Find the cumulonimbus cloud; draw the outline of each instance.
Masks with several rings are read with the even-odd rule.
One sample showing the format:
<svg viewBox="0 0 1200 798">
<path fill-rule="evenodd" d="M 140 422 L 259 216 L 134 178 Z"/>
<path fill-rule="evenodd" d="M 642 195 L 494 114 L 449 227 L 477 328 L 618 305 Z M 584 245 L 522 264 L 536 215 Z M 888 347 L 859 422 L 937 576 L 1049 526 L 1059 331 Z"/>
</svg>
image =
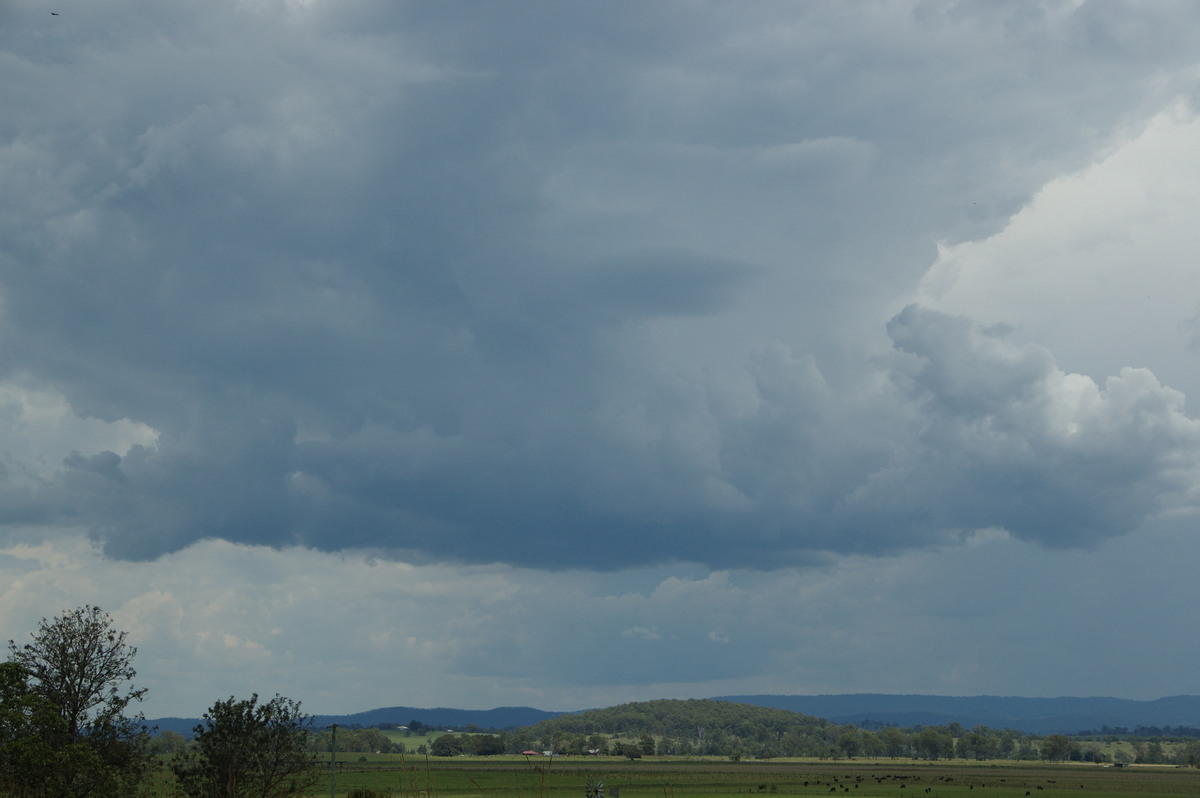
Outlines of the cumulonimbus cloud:
<svg viewBox="0 0 1200 798">
<path fill-rule="evenodd" d="M 0 147 L 0 292 L 0 377 L 60 394 L 80 417 L 139 426 L 146 434 L 120 452 L 85 447 L 47 471 L 13 456 L 2 484 L 5 521 L 87 527 L 115 558 L 148 559 L 210 537 L 277 546 L 372 549 L 415 557 L 602 568 L 675 560 L 771 568 L 830 552 L 886 552 L 952 540 L 964 530 L 994 526 L 1049 545 L 1087 545 L 1189 502 L 1196 438 L 1179 397 L 1145 371 L 1125 370 L 1102 385 L 1059 369 L 1051 353 L 1002 330 L 915 306 L 884 322 L 929 265 L 935 240 L 966 240 L 993 232 L 1046 180 L 1076 167 L 1158 109 L 1186 82 L 1196 13 L 1142 12 L 1161 46 L 1103 34 L 1128 23 L 1128 7 L 1090 4 L 953 13 L 923 4 L 684 15 L 667 23 L 659 6 L 590 18 L 531 3 L 466 17 L 441 5 L 220 3 L 175 25 L 139 4 L 111 0 L 53 21 L 18 14 L 3 34 L 16 93 Z M 1078 91 L 1082 72 L 1107 75 L 1092 95 Z M 1010 70 L 1022 58 L 1054 68 Z"/>
<path fill-rule="evenodd" d="M 629 418 L 654 409 L 627 404 L 615 420 L 598 421 L 621 397 L 610 395 L 584 413 L 499 429 L 460 429 L 450 433 L 380 424 L 335 440 L 302 441 L 290 423 L 218 424 L 207 434 L 135 448 L 126 454 L 73 455 L 39 494 L 65 518 L 90 526 L 112 555 L 146 559 L 210 536 L 257 544 L 374 549 L 421 557 L 601 568 L 679 560 L 767 568 L 825 553 L 884 552 L 951 541 L 963 532 L 992 527 L 1050 546 L 1087 546 L 1130 531 L 1154 514 L 1190 507 L 1200 453 L 1200 423 L 1185 416 L 1182 395 L 1162 385 L 1147 370 L 1127 369 L 1100 386 L 1085 376 L 1061 372 L 1046 349 L 1018 341 L 1012 331 L 911 305 L 889 322 L 894 352 L 877 390 L 866 396 L 841 395 L 824 380 L 812 359 L 765 353 L 756 366 L 754 403 L 722 411 L 677 399 L 662 410 L 676 421 Z"/>
</svg>

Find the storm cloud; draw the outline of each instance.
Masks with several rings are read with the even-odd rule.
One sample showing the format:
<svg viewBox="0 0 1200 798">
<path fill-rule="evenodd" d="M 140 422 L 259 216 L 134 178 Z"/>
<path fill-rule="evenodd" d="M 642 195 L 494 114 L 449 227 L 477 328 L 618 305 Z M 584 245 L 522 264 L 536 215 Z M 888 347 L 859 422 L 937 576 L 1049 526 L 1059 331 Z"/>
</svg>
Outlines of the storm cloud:
<svg viewBox="0 0 1200 798">
<path fill-rule="evenodd" d="M 60 392 L 77 415 L 149 426 L 155 441 L 120 452 L 73 452 L 34 485 L 10 483 L 10 516 L 84 525 L 115 557 L 150 559 L 208 537 L 258 544 L 372 549 L 401 556 L 601 568 L 680 561 L 759 567 L 801 562 L 816 552 L 897 551 L 988 526 L 1052 545 L 1091 545 L 1181 501 L 1194 474 L 1195 430 L 1178 397 L 1145 371 L 1123 371 L 1103 385 L 1060 371 L 1049 352 L 972 323 L 910 306 L 887 323 L 886 302 L 929 265 L 928 242 L 993 228 L 1048 175 L 1145 115 L 1184 42 L 1107 36 L 1133 15 L 1160 34 L 1195 23 L 1194 8 L 1179 6 L 1172 21 L 1115 4 L 978 7 L 971 15 L 952 5 L 685 7 L 566 8 L 556 4 L 442 5 L 221 4 L 177 17 L 116 2 L 80 5 L 49 21 L 18 4 L 5 11 L 9 107 L 4 140 L 3 363 L 6 377 Z M 1107 75 L 1101 97 L 1068 79 L 1081 69 Z M 856 48 L 830 58 L 854 24 Z M 959 67 L 969 31 L 973 68 Z M 896 355 L 884 366 L 886 328 Z M 140 18 L 126 31 L 113 18 Z"/>
<path fill-rule="evenodd" d="M 1002 658 L 1002 646 L 1058 639 L 997 609 L 1003 580 L 1063 578 L 1077 585 L 1155 539 L 1161 570 L 1191 548 L 1200 440 L 1195 249 L 1199 6 L 1182 2 L 595 3 L 230 0 L 181 7 L 134 0 L 65 0 L 52 16 L 32 1 L 0 5 L 0 538 L 0 619 L 11 627 L 104 592 L 167 672 L 191 657 L 212 666 L 217 695 L 238 692 L 237 672 L 265 674 L 316 656 L 298 632 L 301 615 L 343 636 L 342 650 L 395 658 L 439 688 L 430 705 L 468 690 L 481 702 L 799 690 L 1017 690 L 1015 673 L 1061 693 L 1068 685 Z M 876 644 L 932 651 L 982 617 L 998 632 L 946 666 L 849 671 Z M 356 614 L 376 607 L 393 625 L 370 632 L 318 611 L 321 569 L 338 574 Z M 586 624 L 620 665 L 606 668 L 560 638 Z M 367 697 L 370 680 L 341 659 L 327 668 Z M 1092 691 L 1127 683 L 1137 663 L 1114 664 Z M 184 588 L 156 572 L 198 575 Z M 949 603 L 921 575 L 960 594 Z M 1191 689 L 1164 671 L 1164 691 Z M 829 647 L 800 654 L 815 635 Z"/>
</svg>

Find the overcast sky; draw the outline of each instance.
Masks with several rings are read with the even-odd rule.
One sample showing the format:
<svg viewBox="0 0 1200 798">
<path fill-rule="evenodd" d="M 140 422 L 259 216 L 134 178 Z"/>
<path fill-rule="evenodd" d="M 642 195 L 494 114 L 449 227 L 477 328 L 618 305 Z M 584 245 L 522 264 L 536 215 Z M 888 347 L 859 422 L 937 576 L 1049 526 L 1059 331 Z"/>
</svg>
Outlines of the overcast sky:
<svg viewBox="0 0 1200 798">
<path fill-rule="evenodd" d="M 1198 691 L 1200 519 L 1200 5 L 1193 2 L 810 2 L 258 0 L 164 3 L 153 0 L 3 0 L 0 24 L 0 639 L 22 639 L 44 617 L 89 602 L 107 609 L 136 645 L 147 716 L 196 715 L 226 696 L 283 693 L 313 712 L 343 713 L 390 705 L 578 709 L 645 699 L 747 693 L 875 692 L 1150 698 Z"/>
</svg>

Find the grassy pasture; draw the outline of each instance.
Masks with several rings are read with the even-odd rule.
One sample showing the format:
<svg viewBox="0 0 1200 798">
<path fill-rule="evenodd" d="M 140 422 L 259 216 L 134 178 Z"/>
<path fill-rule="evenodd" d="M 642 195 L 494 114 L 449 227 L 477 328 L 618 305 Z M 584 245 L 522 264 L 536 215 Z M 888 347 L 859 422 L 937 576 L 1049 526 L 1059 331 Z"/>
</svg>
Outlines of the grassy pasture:
<svg viewBox="0 0 1200 798">
<path fill-rule="evenodd" d="M 380 732 L 394 743 L 399 742 L 404 743 L 407 749 L 413 749 L 422 744 L 429 744 L 442 735 L 449 733 L 456 735 L 460 732 L 448 732 L 440 730 L 430 730 L 419 732 L 407 732 L 397 729 L 384 729 Z"/>
<path fill-rule="evenodd" d="M 784 760 L 731 762 L 720 760 L 649 758 L 632 762 L 618 758 L 543 757 L 430 758 L 396 755 L 344 754 L 337 777 L 337 796 L 345 796 L 354 788 L 365 788 L 397 798 L 584 798 L 585 784 L 594 779 L 604 783 L 606 798 L 614 798 L 614 787 L 622 798 L 702 798 L 725 796 L 853 796 L 857 798 L 1024 798 L 1078 798 L 1085 795 L 1118 798 L 1200 795 L 1200 771 L 1163 766 L 1117 768 L 1075 764 L 881 761 L 852 761 Z M 329 782 L 325 778 L 309 792 L 313 796 L 329 795 Z"/>
</svg>

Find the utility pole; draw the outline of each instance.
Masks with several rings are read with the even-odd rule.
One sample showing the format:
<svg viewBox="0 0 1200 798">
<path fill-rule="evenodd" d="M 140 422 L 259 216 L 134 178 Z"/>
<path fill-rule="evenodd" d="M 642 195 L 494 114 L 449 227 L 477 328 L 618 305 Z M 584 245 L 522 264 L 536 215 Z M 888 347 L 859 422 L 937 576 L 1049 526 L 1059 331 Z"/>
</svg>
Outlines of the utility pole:
<svg viewBox="0 0 1200 798">
<path fill-rule="evenodd" d="M 335 723 L 331 725 L 332 732 L 331 739 L 330 779 L 330 798 L 335 798 L 336 780 L 336 732 L 338 725 Z"/>
</svg>

